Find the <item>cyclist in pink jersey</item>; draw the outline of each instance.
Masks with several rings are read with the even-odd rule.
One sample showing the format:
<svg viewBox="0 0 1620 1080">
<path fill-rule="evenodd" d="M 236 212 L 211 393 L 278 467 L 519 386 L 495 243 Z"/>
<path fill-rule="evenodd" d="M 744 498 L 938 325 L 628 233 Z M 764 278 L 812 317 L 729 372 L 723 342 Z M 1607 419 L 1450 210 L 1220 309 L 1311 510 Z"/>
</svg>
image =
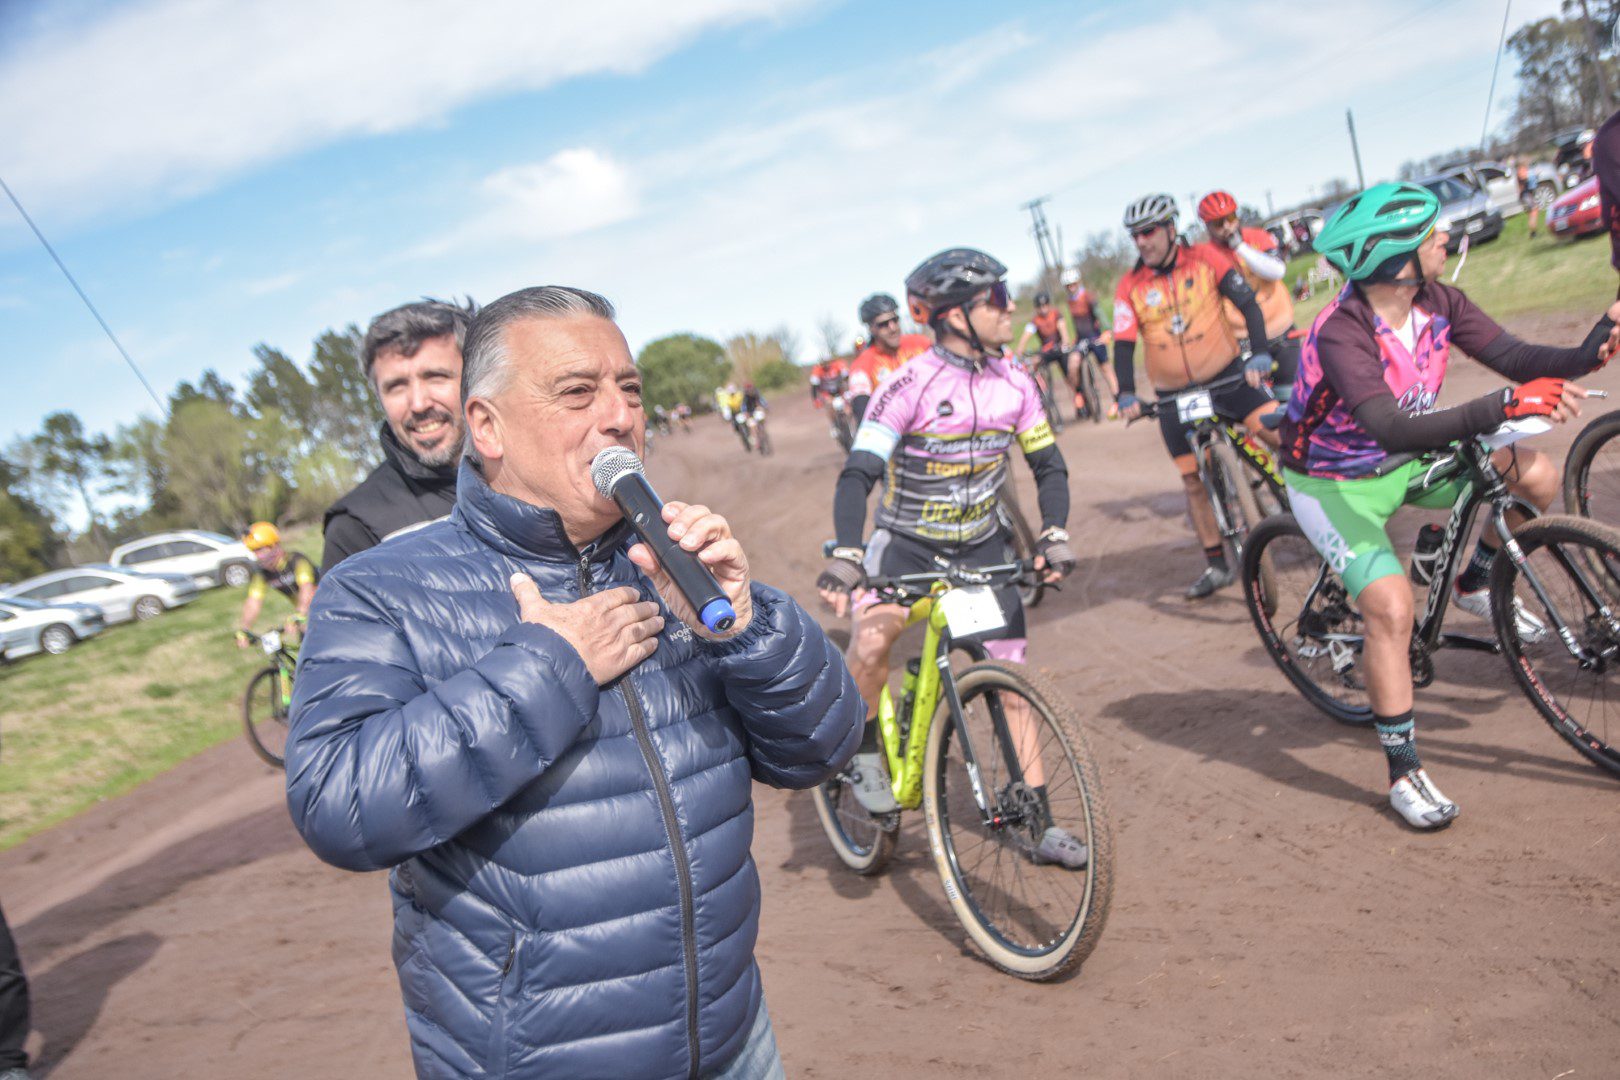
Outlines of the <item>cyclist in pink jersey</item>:
<svg viewBox="0 0 1620 1080">
<path fill-rule="evenodd" d="M 1013 555 L 997 511 L 1012 446 L 1016 443 L 1036 476 L 1043 529 L 1036 546 L 1036 565 L 1047 581 L 1058 581 L 1078 562 L 1064 530 L 1069 507 L 1068 472 L 1047 423 L 1032 376 L 1002 349 L 1012 340 L 1011 302 L 1000 261 L 973 249 L 949 249 L 923 262 L 906 280 L 913 319 L 934 329 L 936 344 L 884 378 L 876 387 L 837 485 L 834 508 L 837 545 L 816 586 L 838 615 L 854 606 L 852 641 L 846 658 L 869 710 L 864 739 L 850 767 L 858 800 L 874 815 L 897 809 L 879 745 L 875 708 L 889 669 L 890 649 L 904 626 L 905 609 L 860 595 L 869 575 L 889 576 L 933 569 L 936 555 L 963 566 L 989 566 L 1009 561 Z M 1015 587 L 996 590 L 1006 625 L 983 644 L 992 657 L 1022 662 L 1026 646 L 1022 606 Z M 1050 822 L 1032 857 L 1072 868 L 1084 867 L 1089 856 L 1083 844 Z M 863 545 L 867 500 L 880 477 L 886 481 L 872 537 Z M 1015 730 L 1032 722 L 1009 701 L 1008 717 Z M 1037 761 L 1028 768 L 1032 788 L 1045 798 Z"/>
</svg>

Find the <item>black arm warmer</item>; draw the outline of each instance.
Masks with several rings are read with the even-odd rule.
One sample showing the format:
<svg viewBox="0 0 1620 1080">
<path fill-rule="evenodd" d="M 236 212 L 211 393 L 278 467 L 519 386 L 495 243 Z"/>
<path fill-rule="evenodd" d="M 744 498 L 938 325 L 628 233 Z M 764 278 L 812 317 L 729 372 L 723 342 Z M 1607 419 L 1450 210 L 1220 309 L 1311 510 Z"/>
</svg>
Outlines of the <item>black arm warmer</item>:
<svg viewBox="0 0 1620 1080">
<path fill-rule="evenodd" d="M 1219 290 L 1237 309 L 1244 317 L 1252 353 L 1266 351 L 1268 339 L 1266 333 L 1264 316 L 1260 309 L 1255 293 L 1237 270 L 1228 270 L 1219 283 Z"/>
<path fill-rule="evenodd" d="M 1120 394 L 1135 394 L 1134 340 L 1124 340 L 1116 338 L 1114 345 L 1114 366 Z"/>
<path fill-rule="evenodd" d="M 1504 406 L 1498 391 L 1455 407 L 1421 414 L 1409 414 L 1401 409 L 1393 395 L 1381 395 L 1364 402 L 1353 411 L 1354 421 L 1388 453 L 1405 453 L 1441 449 L 1459 440 L 1490 431 L 1505 420 Z"/>
<path fill-rule="evenodd" d="M 868 403 L 870 399 L 870 395 L 859 395 L 851 398 L 852 417 L 854 424 L 858 426 L 863 418 Z"/>
<path fill-rule="evenodd" d="M 839 547 L 863 547 L 867 502 L 871 491 L 883 474 L 885 461 L 869 451 L 857 450 L 850 454 L 836 484 L 834 503 L 834 521 L 836 542 Z"/>
<path fill-rule="evenodd" d="M 1523 382 L 1536 377 L 1552 377 L 1573 378 L 1586 374 L 1599 366 L 1598 348 L 1604 343 L 1615 324 L 1605 315 L 1599 319 L 1580 346 L 1567 348 L 1537 345 L 1525 342 L 1505 331 L 1492 341 L 1476 358 L 1494 371 L 1516 382 Z"/>
<path fill-rule="evenodd" d="M 1057 445 L 1049 445 L 1025 456 L 1036 480 L 1038 505 L 1041 515 L 1043 532 L 1048 528 L 1065 526 L 1070 508 L 1070 494 L 1066 464 Z"/>
</svg>

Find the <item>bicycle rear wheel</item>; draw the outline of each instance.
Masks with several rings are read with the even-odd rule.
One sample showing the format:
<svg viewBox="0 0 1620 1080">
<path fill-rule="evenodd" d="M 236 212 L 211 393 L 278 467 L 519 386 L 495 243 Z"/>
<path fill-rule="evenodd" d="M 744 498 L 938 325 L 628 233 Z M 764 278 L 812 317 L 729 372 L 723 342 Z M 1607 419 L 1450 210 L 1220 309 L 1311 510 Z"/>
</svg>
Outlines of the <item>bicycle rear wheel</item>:
<svg viewBox="0 0 1620 1080">
<path fill-rule="evenodd" d="M 989 661 L 968 666 L 956 679 L 963 713 L 943 707 L 931 728 L 925 757 L 923 799 L 932 853 L 949 902 L 974 942 L 998 969 L 1026 980 L 1049 981 L 1073 973 L 1096 946 L 1107 916 L 1112 890 L 1112 838 L 1098 774 L 1073 711 L 1047 684 L 1020 665 Z M 1039 860 L 1035 850 L 1049 826 L 1059 828 L 1086 846 L 1090 858 L 1082 869 Z M 963 742 L 963 729 L 973 749 L 979 784 L 988 808 L 981 811 Z M 1029 766 L 1018 770 L 1008 758 L 1009 744 L 1020 746 Z M 1008 710 L 1023 706 L 1029 727 L 1007 725 Z"/>
<path fill-rule="evenodd" d="M 830 780 L 812 789 L 812 797 L 823 828 L 835 853 L 844 865 L 859 875 L 870 876 L 881 872 L 892 858 L 898 839 L 899 811 L 876 817 L 859 804 L 846 769 Z"/>
<path fill-rule="evenodd" d="M 1242 569 L 1245 600 L 1266 651 L 1309 703 L 1339 722 L 1360 725 L 1372 723 L 1372 713 L 1361 669 L 1363 622 L 1341 581 L 1307 540 L 1297 522 L 1290 515 L 1277 515 L 1262 522 L 1249 533 Z"/>
<path fill-rule="evenodd" d="M 277 667 L 271 666 L 260 671 L 250 680 L 243 704 L 243 716 L 245 735 L 250 746 L 261 759 L 273 767 L 284 768 L 284 758 L 289 726 L 281 672 Z"/>
<path fill-rule="evenodd" d="M 1620 569 L 1620 531 L 1584 518 L 1553 515 L 1524 524 L 1514 534 L 1525 558 L 1522 566 L 1500 555 L 1493 562 L 1491 586 L 1492 615 L 1503 653 L 1517 681 L 1550 727 L 1590 761 L 1620 776 Z M 1568 631 L 1568 641 L 1558 627 Z"/>
<path fill-rule="evenodd" d="M 1571 446 L 1566 459 L 1563 479 L 1565 511 L 1569 514 L 1589 518 L 1614 526 L 1620 526 L 1620 440 L 1620 411 L 1613 411 L 1595 419 L 1582 431 Z"/>
</svg>

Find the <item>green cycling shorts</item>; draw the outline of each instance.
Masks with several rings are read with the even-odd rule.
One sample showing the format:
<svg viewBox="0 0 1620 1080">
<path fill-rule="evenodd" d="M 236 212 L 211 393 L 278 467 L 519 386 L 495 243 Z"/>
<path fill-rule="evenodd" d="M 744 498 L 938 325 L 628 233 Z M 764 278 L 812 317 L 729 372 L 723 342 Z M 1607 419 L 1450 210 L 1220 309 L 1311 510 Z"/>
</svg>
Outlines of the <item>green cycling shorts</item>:
<svg viewBox="0 0 1620 1080">
<path fill-rule="evenodd" d="M 1405 573 L 1386 530 L 1388 520 L 1405 504 L 1429 508 L 1451 508 L 1466 489 L 1467 479 L 1459 477 L 1427 487 L 1418 487 L 1430 462 L 1415 460 L 1393 470 L 1386 475 L 1353 480 L 1338 480 L 1315 477 L 1284 469 L 1282 474 L 1289 492 L 1292 513 L 1308 540 L 1339 575 L 1353 599 L 1370 583 L 1384 577 Z"/>
</svg>

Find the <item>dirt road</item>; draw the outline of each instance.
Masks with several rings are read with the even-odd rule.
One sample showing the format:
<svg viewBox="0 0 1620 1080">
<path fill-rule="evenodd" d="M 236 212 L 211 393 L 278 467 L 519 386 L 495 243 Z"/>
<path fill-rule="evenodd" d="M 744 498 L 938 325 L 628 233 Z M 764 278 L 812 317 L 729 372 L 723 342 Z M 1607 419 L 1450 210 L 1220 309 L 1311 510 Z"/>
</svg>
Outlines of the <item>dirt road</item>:
<svg viewBox="0 0 1620 1080">
<path fill-rule="evenodd" d="M 1419 695 L 1420 747 L 1439 784 L 1464 808 L 1458 825 L 1437 835 L 1414 835 L 1387 811 L 1383 760 L 1369 732 L 1340 727 L 1312 713 L 1264 658 L 1235 591 L 1194 606 L 1179 597 L 1200 562 L 1170 465 L 1150 424 L 1065 430 L 1081 571 L 1033 613 L 1031 657 L 1079 707 L 1101 766 L 1117 834 L 1114 908 L 1101 943 L 1078 977 L 1058 986 L 1029 986 L 999 975 L 968 950 L 927 858 L 919 820 L 908 827 L 895 866 L 875 882 L 844 873 L 830 854 L 807 796 L 760 789 L 755 851 L 766 893 L 759 958 L 790 1076 L 1381 1077 L 1400 1071 L 1435 1078 L 1620 1076 L 1620 786 L 1585 764 L 1536 719 L 1494 656 L 1441 654 L 1437 684 Z M 32 975 L 42 1073 L 56 1077 L 405 1077 L 411 1069 L 389 952 L 385 880 L 328 869 L 305 850 L 286 818 L 280 782 L 240 744 L 229 744 L 0 856 L 0 894 Z M 714 419 L 659 444 L 650 469 L 665 494 L 707 501 L 733 518 L 762 578 L 809 597 L 840 459 L 816 414 L 794 397 L 773 412 L 777 456 L 746 460 Z M 1541 339 L 1578 339 L 1585 320 L 1542 320 L 1519 329 Z M 1464 364 L 1447 397 L 1488 390 L 1494 380 Z M 1568 437 L 1545 440 L 1561 456 Z"/>
</svg>

